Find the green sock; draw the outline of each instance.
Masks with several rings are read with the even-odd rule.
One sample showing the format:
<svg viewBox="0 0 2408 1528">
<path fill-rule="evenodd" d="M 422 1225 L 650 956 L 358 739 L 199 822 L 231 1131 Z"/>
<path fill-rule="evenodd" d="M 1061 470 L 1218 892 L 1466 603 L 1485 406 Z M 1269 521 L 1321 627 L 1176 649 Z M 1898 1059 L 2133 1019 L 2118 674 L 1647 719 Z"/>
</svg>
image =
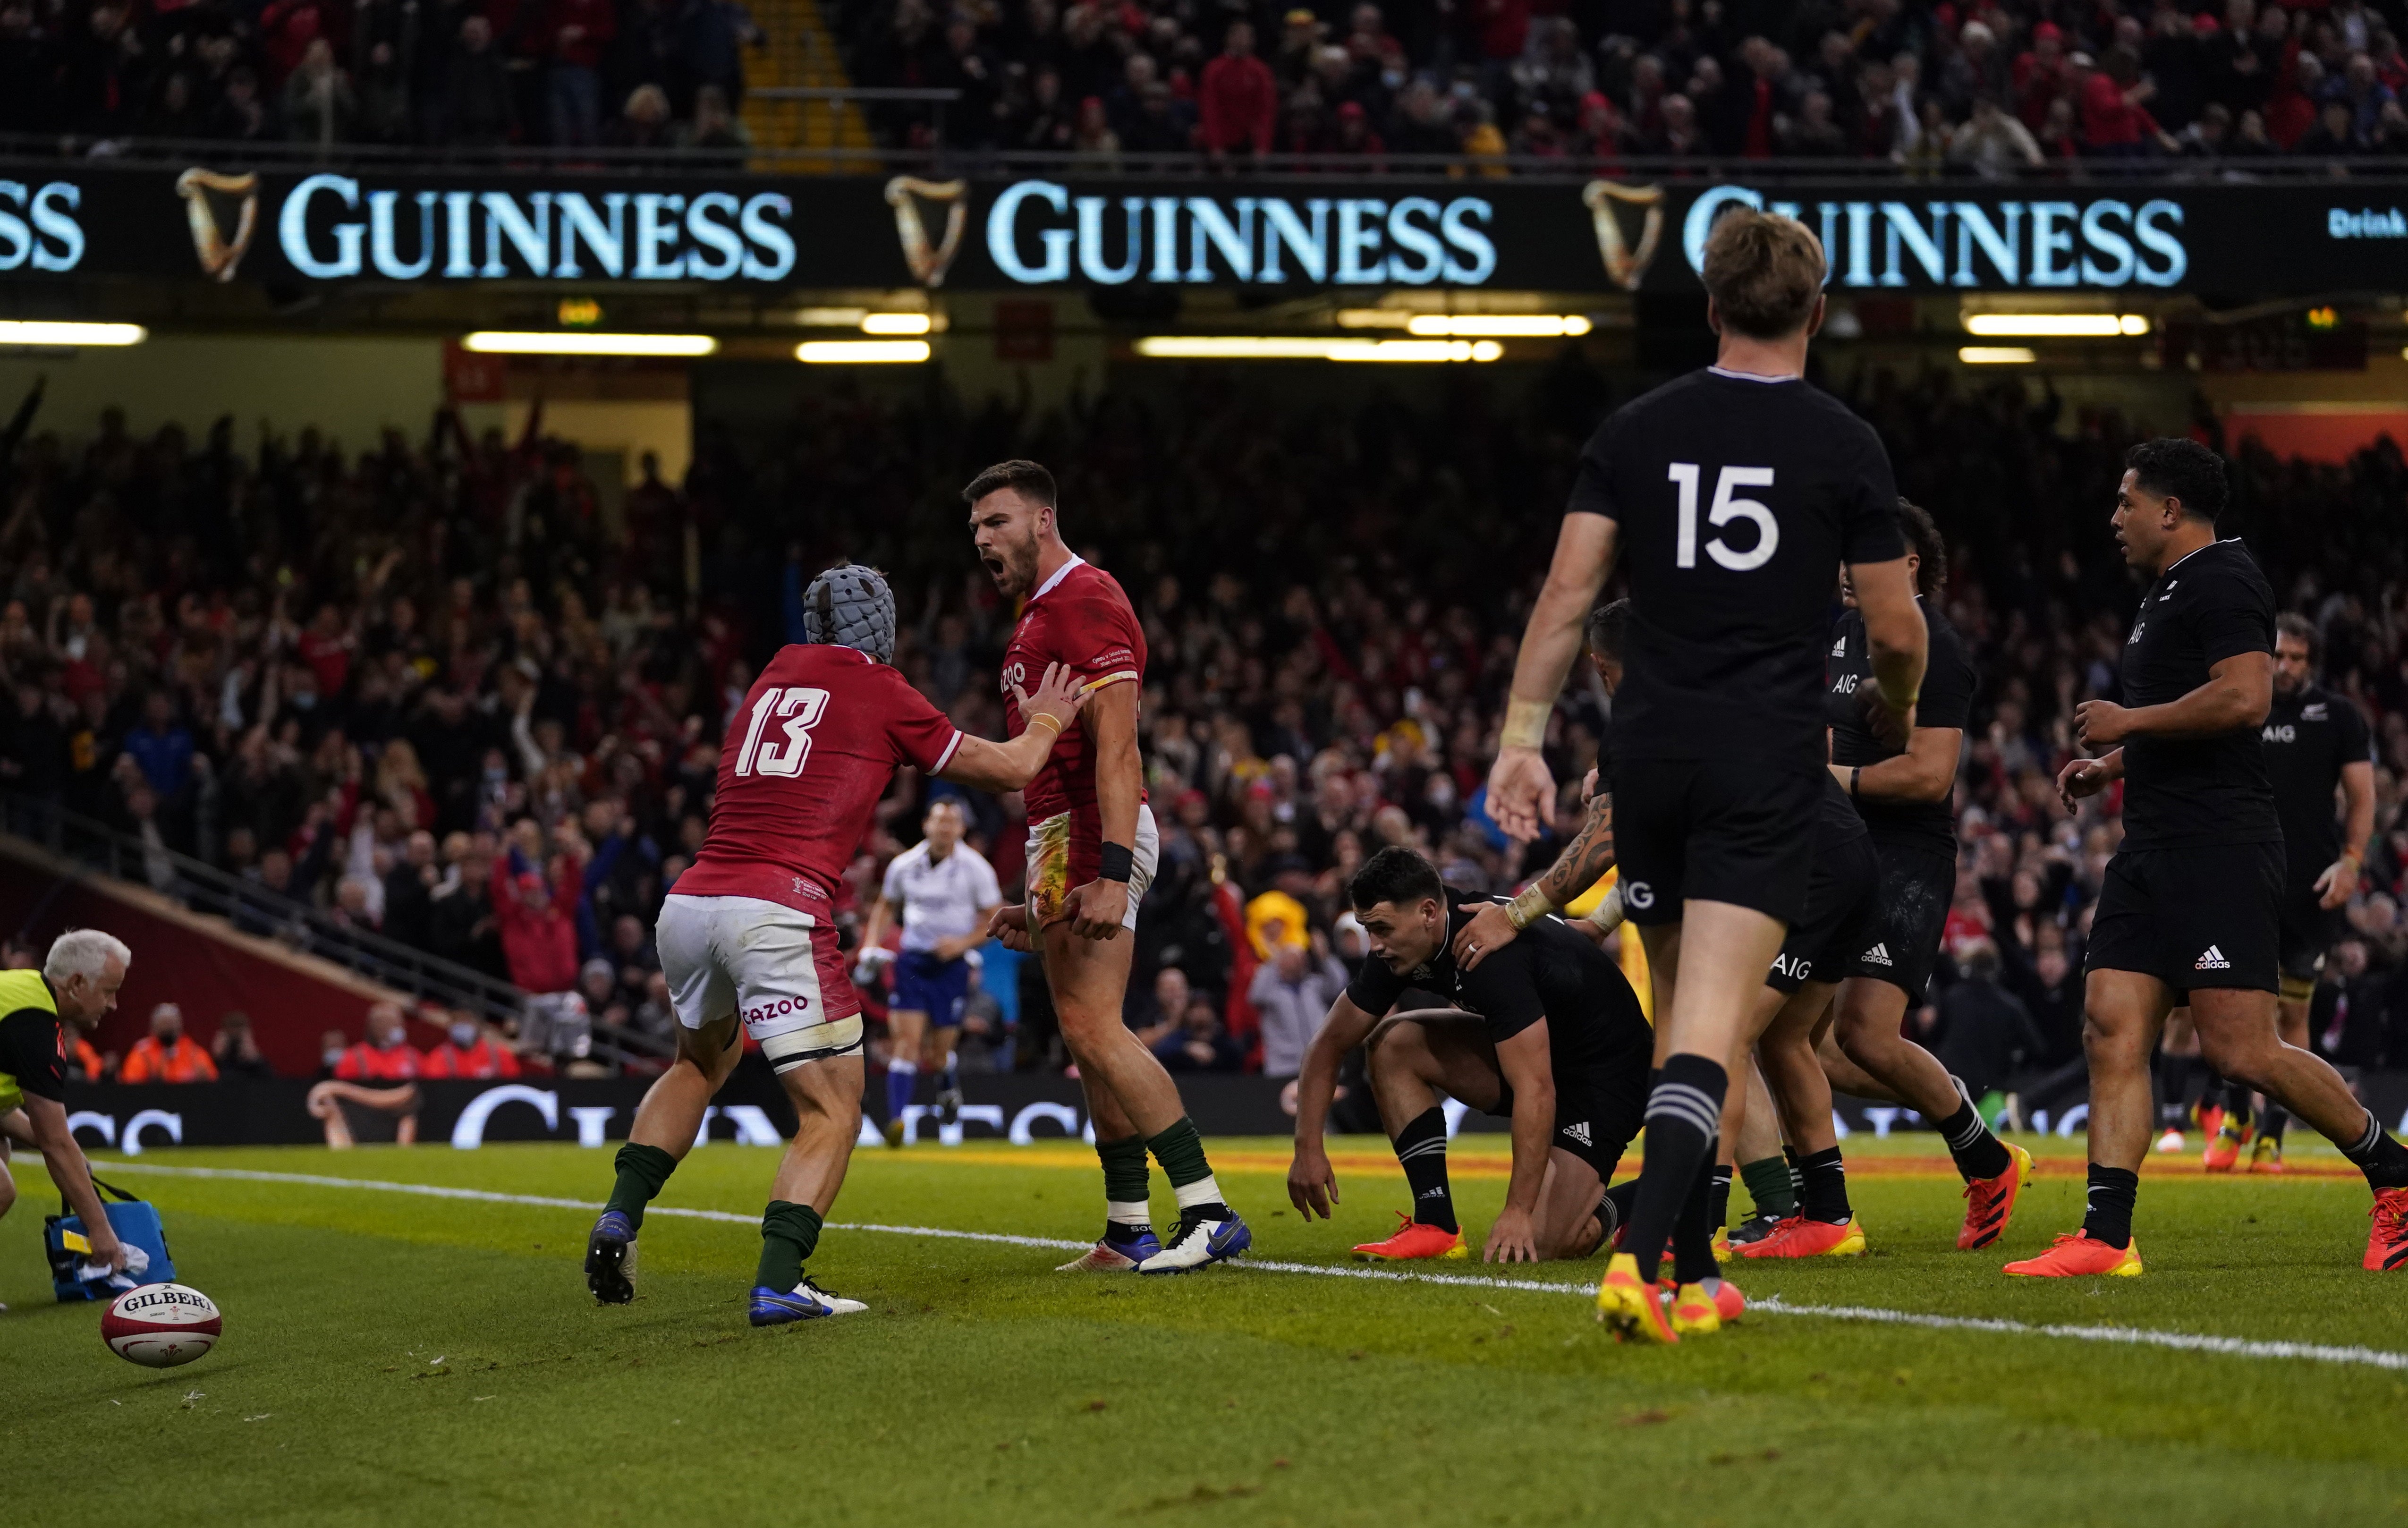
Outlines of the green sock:
<svg viewBox="0 0 2408 1528">
<path fill-rule="evenodd" d="M 1144 1143 L 1171 1182 L 1182 1212 L 1206 1207 L 1226 1210 L 1209 1164 L 1199 1132 L 1189 1118 L 1182 1117 L 1178 1122 Z"/>
<path fill-rule="evenodd" d="M 1751 1196 L 1756 1214 L 1784 1218 L 1797 1214 L 1798 1200 L 1788 1162 L 1784 1157 L 1771 1157 L 1742 1164 L 1741 1175 Z"/>
<path fill-rule="evenodd" d="M 821 1214 L 807 1204 L 772 1200 L 763 1217 L 763 1248 L 756 1275 L 756 1286 L 783 1292 L 791 1290 L 802 1281 L 804 1264 L 815 1248 L 824 1223 Z"/>
<path fill-rule="evenodd" d="M 616 1182 L 605 1208 L 624 1213 L 633 1230 L 640 1231 L 647 1204 L 656 1197 L 678 1165 L 677 1160 L 659 1147 L 630 1143 L 622 1147 L 615 1158 Z"/>
<path fill-rule="evenodd" d="M 1098 1138 L 1094 1144 L 1103 1169 L 1108 1220 L 1144 1226 L 1149 1220 L 1148 1160 L 1145 1141 L 1135 1135 L 1110 1141 Z"/>
</svg>

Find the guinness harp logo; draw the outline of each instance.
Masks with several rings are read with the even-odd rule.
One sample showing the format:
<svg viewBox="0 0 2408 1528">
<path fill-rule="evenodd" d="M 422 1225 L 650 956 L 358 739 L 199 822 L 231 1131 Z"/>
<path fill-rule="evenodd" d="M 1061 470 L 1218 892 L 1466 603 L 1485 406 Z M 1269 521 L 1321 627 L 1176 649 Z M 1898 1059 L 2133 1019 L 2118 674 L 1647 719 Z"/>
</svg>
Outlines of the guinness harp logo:
<svg viewBox="0 0 2408 1528">
<path fill-rule="evenodd" d="M 901 251 L 913 276 L 928 288 L 940 286 L 959 247 L 967 224 L 966 180 L 931 181 L 910 176 L 896 176 L 888 182 L 883 195 L 894 209 Z M 945 208 L 944 230 L 940 240 L 932 247 L 921 205 L 922 201 Z"/>
<path fill-rule="evenodd" d="M 1601 180 L 1589 182 L 1583 191 L 1583 200 L 1591 211 L 1600 256 L 1607 277 L 1627 291 L 1637 291 L 1656 252 L 1664 226 L 1663 189 L 1658 186 L 1631 186 Z M 1626 237 L 1620 207 L 1642 209 L 1635 250 Z"/>
<path fill-rule="evenodd" d="M 258 177 L 252 173 L 232 176 L 193 166 L 179 176 L 174 188 L 184 204 L 196 257 L 203 273 L 221 283 L 232 281 L 255 232 L 258 209 Z M 224 236 L 215 198 L 236 200 L 235 231 L 230 240 Z"/>
</svg>

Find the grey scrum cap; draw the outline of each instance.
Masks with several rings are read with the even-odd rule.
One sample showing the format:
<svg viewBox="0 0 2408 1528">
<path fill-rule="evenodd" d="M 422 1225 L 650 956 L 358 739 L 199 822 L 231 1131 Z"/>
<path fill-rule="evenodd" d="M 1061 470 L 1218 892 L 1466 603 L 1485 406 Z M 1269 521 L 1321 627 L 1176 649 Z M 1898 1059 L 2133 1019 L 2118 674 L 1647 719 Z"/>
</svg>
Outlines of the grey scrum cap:
<svg viewBox="0 0 2408 1528">
<path fill-rule="evenodd" d="M 815 643 L 832 643 L 855 648 L 882 663 L 892 661 L 896 631 L 896 601 L 889 586 L 877 571 L 863 565 L 841 563 L 821 573 L 805 593 L 803 610 L 806 641 Z"/>
</svg>

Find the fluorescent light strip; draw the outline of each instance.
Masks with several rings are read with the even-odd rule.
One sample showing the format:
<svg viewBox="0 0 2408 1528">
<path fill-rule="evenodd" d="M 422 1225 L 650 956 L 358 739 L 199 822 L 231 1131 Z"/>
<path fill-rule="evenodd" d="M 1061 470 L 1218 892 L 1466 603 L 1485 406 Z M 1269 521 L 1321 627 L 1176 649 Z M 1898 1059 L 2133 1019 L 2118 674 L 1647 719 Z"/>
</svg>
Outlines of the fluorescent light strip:
<svg viewBox="0 0 2408 1528">
<path fill-rule="evenodd" d="M 1138 339 L 1132 349 L 1142 357 L 1168 359 L 1305 359 L 1356 362 L 1427 363 L 1495 361 L 1502 355 L 1502 346 L 1492 340 L 1374 340 L 1285 337 L 1154 336 Z"/>
<path fill-rule="evenodd" d="M 1403 310 L 1390 309 L 1340 310 L 1334 316 L 1339 327 L 1350 329 L 1406 329 L 1416 316 Z"/>
<path fill-rule="evenodd" d="M 2037 360 L 2036 352 L 2027 347 L 1985 346 L 1961 347 L 1957 353 L 1960 363 L 1971 365 L 2001 365 L 2032 364 Z"/>
<path fill-rule="evenodd" d="M 891 336 L 916 336 L 928 334 L 932 328 L 932 319 L 928 314 L 910 312 L 868 312 L 862 317 L 859 326 L 865 334 Z"/>
<path fill-rule="evenodd" d="M 651 356 L 689 357 L 711 354 L 719 349 L 716 338 L 697 335 L 518 332 L 482 331 L 466 335 L 462 341 L 465 350 L 483 353 L 531 354 L 576 356 Z"/>
<path fill-rule="evenodd" d="M 1984 313 L 1965 315 L 1962 323 L 1968 334 L 1987 338 L 2110 338 L 2144 336 L 2151 330 L 2150 319 L 2143 314 L 2071 313 Z"/>
<path fill-rule="evenodd" d="M 1584 315 L 1447 315 L 1427 314 L 1412 317 L 1408 331 L 1416 337 L 1498 338 L 1554 338 L 1584 336 L 1591 331 L 1591 321 Z"/>
<path fill-rule="evenodd" d="M 33 321 L 0 321 L 0 345 L 54 347 L 99 346 L 119 347 L 136 345 L 147 339 L 147 329 L 135 324 Z"/>
<path fill-rule="evenodd" d="M 906 364 L 926 362 L 932 354 L 932 346 L 924 339 L 902 340 L 842 340 L 807 341 L 796 346 L 796 359 L 807 364 Z"/>
</svg>

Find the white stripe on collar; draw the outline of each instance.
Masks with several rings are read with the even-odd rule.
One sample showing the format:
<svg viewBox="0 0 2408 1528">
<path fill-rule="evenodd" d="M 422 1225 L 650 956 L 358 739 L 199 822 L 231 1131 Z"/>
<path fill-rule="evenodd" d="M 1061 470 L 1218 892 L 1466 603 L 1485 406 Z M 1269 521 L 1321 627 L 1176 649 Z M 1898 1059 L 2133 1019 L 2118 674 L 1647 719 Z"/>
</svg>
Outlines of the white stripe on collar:
<svg viewBox="0 0 2408 1528">
<path fill-rule="evenodd" d="M 2169 575 L 2190 557 L 2213 547 L 2241 543 L 2242 538 L 2235 537 L 2217 540 L 2199 548 L 2178 559 L 2175 563 L 2168 566 L 2160 577 Z"/>
<path fill-rule="evenodd" d="M 1713 375 L 1728 379 L 1761 383 L 1771 384 L 1803 381 L 1802 375 L 1794 374 L 1776 376 L 1744 372 L 1725 368 L 1719 366 L 1711 366 L 1706 368 Z"/>
<path fill-rule="evenodd" d="M 1029 598 L 1031 602 L 1046 595 L 1075 569 L 1084 565 L 1084 559 L 1073 553 L 1068 561 L 1042 584 Z"/>
</svg>

